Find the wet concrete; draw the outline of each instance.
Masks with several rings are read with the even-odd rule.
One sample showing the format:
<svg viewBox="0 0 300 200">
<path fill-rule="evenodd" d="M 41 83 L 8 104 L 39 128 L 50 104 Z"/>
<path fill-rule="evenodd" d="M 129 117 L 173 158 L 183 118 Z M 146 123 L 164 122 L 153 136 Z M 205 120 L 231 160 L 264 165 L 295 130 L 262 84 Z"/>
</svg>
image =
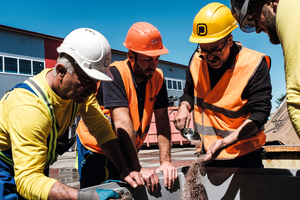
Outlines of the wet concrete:
<svg viewBox="0 0 300 200">
<path fill-rule="evenodd" d="M 50 168 L 50 172 L 49 177 L 56 179 L 65 184 L 69 186 L 78 189 L 80 188 L 78 179 L 79 177 L 77 170 L 74 166 L 76 161 L 76 152 L 67 152 L 61 156 L 59 156 L 57 161 Z M 176 167 L 190 166 L 197 157 L 194 154 L 196 149 L 192 147 L 187 147 L 185 148 L 172 148 L 172 164 Z M 140 163 L 144 168 L 156 169 L 159 165 L 159 149 L 142 149 L 139 153 L 139 157 Z"/>
</svg>

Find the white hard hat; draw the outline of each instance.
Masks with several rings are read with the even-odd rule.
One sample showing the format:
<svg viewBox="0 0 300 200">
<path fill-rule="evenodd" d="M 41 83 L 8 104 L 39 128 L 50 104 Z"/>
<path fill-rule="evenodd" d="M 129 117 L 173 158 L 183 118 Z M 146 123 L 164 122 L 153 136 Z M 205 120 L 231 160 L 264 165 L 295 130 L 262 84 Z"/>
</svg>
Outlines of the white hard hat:
<svg viewBox="0 0 300 200">
<path fill-rule="evenodd" d="M 81 28 L 73 31 L 68 35 L 66 37 L 62 43 L 56 50 L 60 53 L 65 53 L 72 57 L 86 74 L 90 77 L 97 80 L 106 81 L 113 81 L 113 77 L 109 70 L 110 65 L 111 61 L 111 49 L 109 44 L 106 38 L 100 33 L 92 29 L 86 28 Z"/>
</svg>

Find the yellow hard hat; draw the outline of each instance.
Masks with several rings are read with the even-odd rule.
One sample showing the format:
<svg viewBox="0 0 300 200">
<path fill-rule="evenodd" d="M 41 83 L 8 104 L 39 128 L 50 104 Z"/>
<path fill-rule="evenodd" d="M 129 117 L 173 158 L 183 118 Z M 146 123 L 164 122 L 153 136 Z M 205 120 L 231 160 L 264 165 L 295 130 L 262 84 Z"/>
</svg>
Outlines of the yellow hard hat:
<svg viewBox="0 0 300 200">
<path fill-rule="evenodd" d="M 193 29 L 192 34 L 189 39 L 190 42 L 197 43 L 211 43 L 219 40 L 231 33 L 234 29 L 238 27 L 237 22 L 233 16 L 230 9 L 226 6 L 220 3 L 210 3 L 201 9 L 195 17 L 193 23 Z"/>
</svg>

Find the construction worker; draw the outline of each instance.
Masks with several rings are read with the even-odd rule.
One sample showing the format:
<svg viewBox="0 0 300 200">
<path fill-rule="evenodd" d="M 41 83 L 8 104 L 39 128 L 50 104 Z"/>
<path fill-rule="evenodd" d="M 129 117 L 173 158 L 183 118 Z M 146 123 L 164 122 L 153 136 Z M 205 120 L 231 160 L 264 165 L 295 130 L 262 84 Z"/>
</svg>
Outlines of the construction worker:
<svg viewBox="0 0 300 200">
<path fill-rule="evenodd" d="M 98 143 L 117 167 L 123 179 L 135 188 L 144 184 L 141 174 L 128 168 L 115 135 L 110 124 L 101 111 L 94 94 L 97 88 L 97 81 L 112 81 L 113 77 L 109 71 L 111 56 L 110 46 L 105 37 L 93 29 L 81 28 L 73 31 L 67 36 L 58 48 L 59 57 L 54 68 L 44 70 L 39 74 L 16 86 L 1 99 L 0 108 L 0 199 L 94 199 L 121 198 L 118 194 L 111 190 L 105 191 L 97 189 L 86 191 L 79 191 L 65 185 L 54 179 L 47 177 L 50 165 L 56 160 L 57 152 L 62 153 L 63 146 L 59 146 L 59 141 L 64 142 L 64 138 L 68 133 L 68 128 L 79 113 Z"/>
<path fill-rule="evenodd" d="M 258 1 L 250 0 L 247 1 L 243 0 L 231 0 L 232 13 L 240 25 L 241 30 L 245 32 L 251 32 L 256 31 L 256 33 L 261 33 L 262 31 L 268 34 L 271 44 L 281 44 L 283 50 L 286 86 L 286 99 L 289 115 L 294 128 L 300 138 L 300 81 L 299 83 L 300 65 L 299 58 L 300 54 L 299 47 L 300 47 L 299 40 L 299 36 L 300 28 L 299 24 L 300 20 L 300 14 L 298 10 L 300 7 L 300 1 L 296 0 L 262 0 Z"/>
<path fill-rule="evenodd" d="M 179 130 L 189 126 L 190 120 L 189 112 L 194 111 L 194 120 L 195 130 L 200 134 L 202 141 L 203 160 L 206 166 L 223 167 L 249 167 L 258 168 L 263 167 L 261 155 L 262 150 L 261 146 L 265 144 L 266 137 L 263 130 L 263 126 L 269 115 L 271 107 L 271 87 L 269 71 L 270 65 L 270 58 L 263 54 L 244 47 L 238 42 L 234 42 L 231 32 L 237 27 L 237 23 L 231 13 L 229 8 L 220 3 L 210 3 L 201 9 L 195 17 L 193 24 L 193 30 L 189 40 L 194 43 L 199 43 L 190 61 L 186 77 L 186 82 L 183 96 L 181 97 L 179 109 L 174 121 L 175 127 Z"/>
<path fill-rule="evenodd" d="M 100 106 L 105 107 L 104 113 L 106 113 L 112 122 L 115 131 L 118 136 L 124 155 L 127 159 L 128 163 L 134 169 L 141 172 L 146 183 L 149 192 L 154 192 L 158 187 L 159 179 L 155 171 L 141 167 L 138 160 L 137 153 L 140 150 L 147 135 L 151 121 L 153 110 L 154 112 L 157 130 L 158 144 L 160 152 L 160 165 L 156 172 L 163 171 L 165 187 L 170 189 L 177 178 L 177 170 L 171 163 L 171 134 L 167 109 L 168 105 L 167 93 L 162 71 L 157 68 L 160 55 L 169 53 L 163 45 L 161 35 L 157 28 L 150 24 L 145 22 L 139 22 L 132 25 L 127 34 L 124 44 L 125 47 L 129 49 L 126 60 L 112 63 L 110 70 L 114 77 L 114 82 L 101 82 L 97 96 Z M 83 122 L 79 122 L 77 130 L 78 138 L 77 137 L 80 183 L 82 188 L 98 184 L 107 179 L 118 179 L 119 176 L 115 168 L 101 149 L 90 135 Z M 135 154 L 131 154 L 127 149 L 135 149 Z M 107 165 L 103 164 L 103 161 L 107 161 Z M 98 169 L 96 173 L 94 169 Z"/>
</svg>

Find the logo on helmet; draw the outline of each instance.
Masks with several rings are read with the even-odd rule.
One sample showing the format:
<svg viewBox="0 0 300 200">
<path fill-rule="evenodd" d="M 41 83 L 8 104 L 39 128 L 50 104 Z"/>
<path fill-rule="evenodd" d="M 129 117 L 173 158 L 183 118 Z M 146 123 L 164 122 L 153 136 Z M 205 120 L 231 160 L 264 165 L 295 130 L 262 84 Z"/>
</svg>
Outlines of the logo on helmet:
<svg viewBox="0 0 300 200">
<path fill-rule="evenodd" d="M 197 34 L 200 36 L 205 36 L 207 33 L 207 25 L 203 23 L 199 23 L 198 25 L 197 23 Z"/>
<path fill-rule="evenodd" d="M 110 63 L 110 62 L 109 58 L 106 58 L 104 62 L 104 67 L 108 67 Z"/>
<path fill-rule="evenodd" d="M 152 39 L 152 44 L 155 44 L 159 42 L 155 39 Z"/>
</svg>

